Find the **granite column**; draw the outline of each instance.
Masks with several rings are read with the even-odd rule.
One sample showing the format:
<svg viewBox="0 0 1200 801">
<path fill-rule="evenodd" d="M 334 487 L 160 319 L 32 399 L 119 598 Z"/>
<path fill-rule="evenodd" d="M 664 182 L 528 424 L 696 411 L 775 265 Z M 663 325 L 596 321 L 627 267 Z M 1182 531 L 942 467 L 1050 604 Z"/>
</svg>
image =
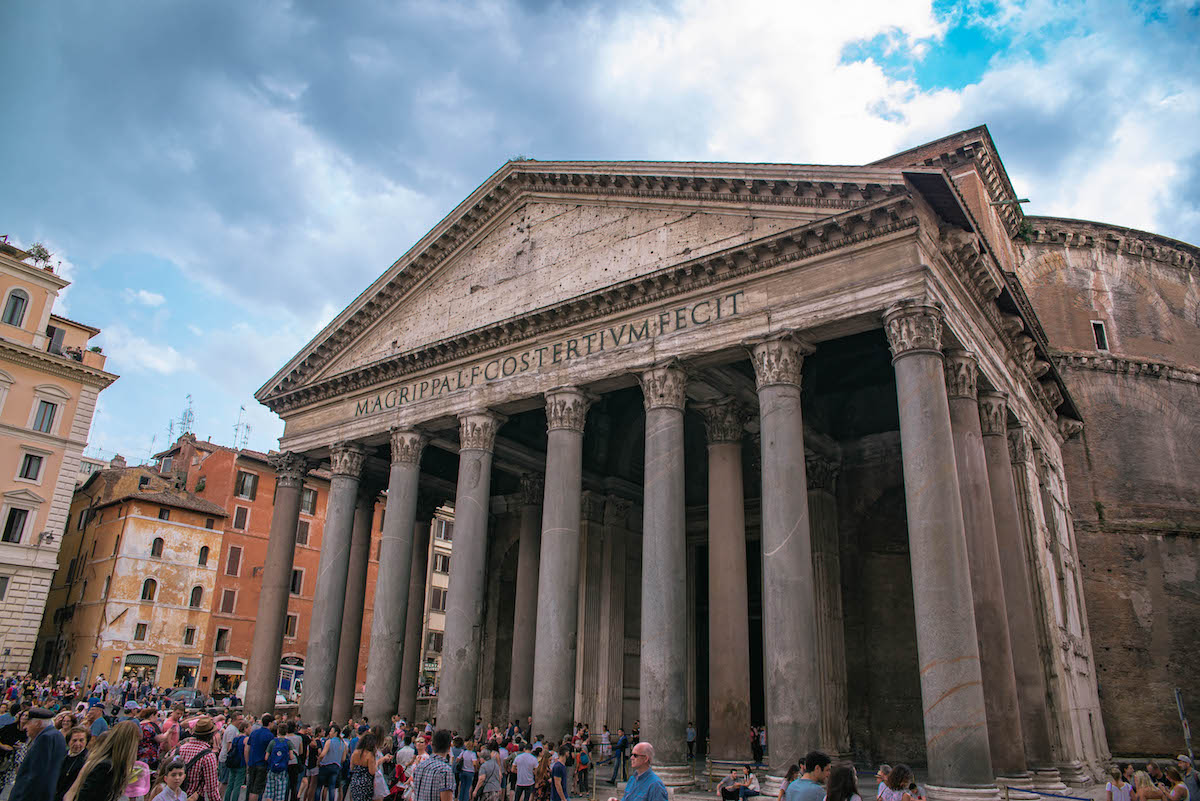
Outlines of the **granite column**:
<svg viewBox="0 0 1200 801">
<path fill-rule="evenodd" d="M 806 471 L 816 593 L 819 685 L 821 696 L 821 748 L 832 756 L 849 755 L 848 696 L 841 580 L 840 549 L 835 491 L 838 466 L 821 456 L 806 457 Z"/>
<path fill-rule="evenodd" d="M 382 529 L 364 700 L 363 713 L 371 721 L 388 721 L 398 708 L 403 654 L 405 648 L 410 578 L 421 459 L 426 437 L 414 429 L 391 431 L 391 454 L 386 511 Z"/>
<path fill-rule="evenodd" d="M 278 687 L 280 662 L 290 589 L 303 484 L 310 464 L 304 456 L 289 451 L 269 456 L 276 473 L 276 491 L 251 653 L 248 670 L 245 709 L 255 716 L 273 711 Z"/>
<path fill-rule="evenodd" d="M 528 474 L 521 477 L 522 503 L 520 517 L 510 688 L 508 718 L 524 722 L 533 712 L 534 659 L 536 638 L 539 583 L 539 566 L 541 546 L 542 507 L 544 492 L 544 480 L 541 474 Z"/>
<path fill-rule="evenodd" d="M 997 798 L 989 745 L 961 497 L 959 487 L 941 347 L 942 312 L 939 306 L 920 301 L 907 301 L 891 306 L 884 315 L 884 327 L 892 353 L 897 390 L 906 504 L 928 769 L 929 799 Z"/>
<path fill-rule="evenodd" d="M 407 722 L 414 722 L 416 706 L 416 695 L 422 668 L 423 635 L 431 528 L 431 510 L 423 509 L 419 503 L 413 533 L 413 549 L 408 582 L 404 637 L 397 713 Z"/>
<path fill-rule="evenodd" d="M 365 448 L 357 443 L 341 443 L 331 447 L 330 464 L 331 477 L 324 530 L 310 625 L 310 637 L 305 662 L 305 677 L 301 708 L 302 717 L 307 720 L 325 722 L 331 720 L 349 568 L 352 535 L 359 484 L 366 454 Z"/>
<path fill-rule="evenodd" d="M 349 720 L 353 712 L 362 638 L 362 628 L 365 610 L 366 579 L 370 556 L 371 535 L 376 499 L 380 490 L 375 481 L 364 476 L 359 485 L 353 524 L 345 598 L 339 644 L 338 669 L 336 674 L 333 704 L 333 720 Z"/>
<path fill-rule="evenodd" d="M 479 411 L 460 415 L 460 442 L 458 479 L 455 500 L 455 527 L 453 557 L 451 561 L 438 704 L 439 725 L 447 729 L 468 732 L 472 730 L 475 718 L 485 582 L 492 454 L 496 432 L 507 418 L 489 411 Z"/>
</svg>

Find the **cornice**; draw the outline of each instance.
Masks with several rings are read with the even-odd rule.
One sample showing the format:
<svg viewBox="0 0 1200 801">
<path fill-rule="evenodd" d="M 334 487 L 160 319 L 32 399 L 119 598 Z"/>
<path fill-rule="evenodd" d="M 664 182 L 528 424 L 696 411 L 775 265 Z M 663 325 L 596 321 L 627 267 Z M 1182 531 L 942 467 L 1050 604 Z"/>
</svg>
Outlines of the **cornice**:
<svg viewBox="0 0 1200 801">
<path fill-rule="evenodd" d="M 0 340 L 0 358 L 40 370 L 47 373 L 98 387 L 102 390 L 117 380 L 118 376 L 99 369 L 85 366 L 80 363 L 5 340 Z"/>
<path fill-rule="evenodd" d="M 1200 384 L 1200 368 L 1182 367 L 1166 362 L 1143 359 L 1128 358 L 1110 355 L 1106 356 L 1073 352 L 1059 351 L 1052 355 L 1053 362 L 1061 368 L 1069 368 L 1075 370 L 1089 370 L 1195 384 Z"/>
<path fill-rule="evenodd" d="M 792 263 L 919 225 L 910 196 L 892 197 L 716 253 L 698 257 L 579 296 L 421 346 L 290 391 L 277 387 L 270 392 L 260 391 L 256 397 L 275 412 L 282 413 L 322 400 L 353 392 L 461 358 L 513 344 L 561 327 L 566 322 L 576 323 L 607 316 L 718 283 Z"/>
<path fill-rule="evenodd" d="M 691 163 L 609 163 L 521 161 L 506 164 L 431 231 L 327 327 L 255 396 L 264 403 L 289 391 L 320 370 L 466 243 L 523 197 L 544 192 L 570 197 L 585 194 L 607 198 L 662 199 L 804 207 L 836 212 L 867 206 L 886 198 L 906 196 L 907 190 L 898 171 L 866 167 L 800 167 L 792 165 L 726 165 Z"/>
<path fill-rule="evenodd" d="M 1031 226 L 1030 245 L 1088 249 L 1100 249 L 1133 257 L 1150 259 L 1195 274 L 1200 263 L 1200 248 L 1183 242 L 1149 232 L 1082 220 L 1046 217 L 1027 217 Z"/>
</svg>

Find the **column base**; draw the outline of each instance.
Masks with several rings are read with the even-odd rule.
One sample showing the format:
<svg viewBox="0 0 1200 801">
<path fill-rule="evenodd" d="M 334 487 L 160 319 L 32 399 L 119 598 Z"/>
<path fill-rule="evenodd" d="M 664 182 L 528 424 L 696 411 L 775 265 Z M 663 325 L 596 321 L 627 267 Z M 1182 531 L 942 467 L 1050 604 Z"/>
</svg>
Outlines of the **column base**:
<svg viewBox="0 0 1200 801">
<path fill-rule="evenodd" d="M 1035 791 L 1034 783 L 1031 774 L 1027 773 L 996 777 L 996 783 L 1003 797 L 1015 801 L 1036 801 L 1039 797 Z"/>
<path fill-rule="evenodd" d="M 777 798 L 780 791 L 783 787 L 785 777 L 767 774 L 765 777 L 760 778 L 760 795 L 769 798 Z"/>
<path fill-rule="evenodd" d="M 695 784 L 695 778 L 692 767 L 687 764 L 677 765 L 655 764 L 651 767 L 658 776 L 667 787 L 687 787 Z"/>
<path fill-rule="evenodd" d="M 1040 791 L 1058 793 L 1062 793 L 1069 789 L 1065 783 L 1061 779 L 1058 768 L 1032 768 L 1031 772 L 1034 790 Z"/>
<path fill-rule="evenodd" d="M 999 789 L 995 786 L 981 786 L 959 787 L 936 786 L 927 784 L 925 788 L 927 801 L 1000 801 L 1002 797 Z"/>
<path fill-rule="evenodd" d="M 744 767 L 749 767 L 753 772 L 755 765 L 751 760 L 708 758 L 705 764 L 705 775 L 715 778 L 723 777 L 731 770 L 740 770 Z"/>
<path fill-rule="evenodd" d="M 1077 759 L 1070 762 L 1059 763 L 1057 767 L 1061 780 L 1072 787 L 1086 787 L 1095 783 L 1095 779 L 1085 764 Z"/>
</svg>

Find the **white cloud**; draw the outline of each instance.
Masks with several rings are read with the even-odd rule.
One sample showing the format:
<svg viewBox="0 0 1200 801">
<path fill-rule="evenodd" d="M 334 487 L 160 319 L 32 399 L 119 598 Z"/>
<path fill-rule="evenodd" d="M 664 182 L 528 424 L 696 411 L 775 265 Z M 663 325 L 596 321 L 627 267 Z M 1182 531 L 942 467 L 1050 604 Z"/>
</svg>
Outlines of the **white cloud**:
<svg viewBox="0 0 1200 801">
<path fill-rule="evenodd" d="M 124 371 L 151 372 L 167 375 L 195 370 L 196 364 L 194 360 L 176 350 L 173 346 L 160 342 L 152 342 L 134 333 L 122 325 L 111 325 L 100 334 L 101 343 L 108 358 L 108 367 L 119 373 Z"/>
<path fill-rule="evenodd" d="M 142 289 L 135 290 L 127 287 L 122 294 L 126 301 L 132 303 L 136 303 L 150 307 L 157 307 L 162 305 L 166 302 L 166 298 L 161 294 Z"/>
</svg>

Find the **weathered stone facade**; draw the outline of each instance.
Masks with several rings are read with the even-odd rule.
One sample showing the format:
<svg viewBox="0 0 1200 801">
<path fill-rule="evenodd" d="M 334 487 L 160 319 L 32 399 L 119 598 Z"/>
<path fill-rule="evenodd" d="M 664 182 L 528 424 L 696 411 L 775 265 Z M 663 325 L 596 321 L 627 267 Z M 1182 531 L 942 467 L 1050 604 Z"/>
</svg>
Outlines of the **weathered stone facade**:
<svg viewBox="0 0 1200 801">
<path fill-rule="evenodd" d="M 350 483 L 391 470 L 387 519 L 397 538 L 419 537 L 418 491 L 454 502 L 456 527 L 438 715 L 441 724 L 467 731 L 479 712 L 491 719 L 533 714 L 538 732 L 557 737 L 572 719 L 629 728 L 638 719 L 669 784 L 687 781 L 682 727 L 692 719 L 719 761 L 746 759 L 733 729 L 749 721 L 769 726 L 773 774 L 813 746 L 869 761 L 901 759 L 926 765 L 930 798 L 998 798 L 997 785 L 1051 788 L 1092 782 L 1109 758 L 1062 450 L 1084 423 L 1021 281 L 1023 217 L 986 129 L 980 127 L 864 167 L 674 163 L 511 162 L 502 167 L 288 363 L 257 395 L 286 420 L 283 449 L 339 468 L 350 445 L 363 455 Z M 303 715 L 327 720 L 336 664 L 315 676 L 316 654 L 334 662 L 347 570 L 330 547 L 330 591 L 314 600 L 314 623 Z M 428 436 L 417 473 L 401 484 L 388 440 L 397 428 Z M 272 665 L 250 665 L 252 708 L 268 707 Z M 373 715 L 397 706 L 391 679 L 367 692 Z M 399 648 L 393 636 L 376 638 L 368 659 L 391 665 Z M 330 513 L 326 543 L 351 527 Z M 350 485 L 331 488 L 330 506 L 351 501 Z"/>
</svg>

